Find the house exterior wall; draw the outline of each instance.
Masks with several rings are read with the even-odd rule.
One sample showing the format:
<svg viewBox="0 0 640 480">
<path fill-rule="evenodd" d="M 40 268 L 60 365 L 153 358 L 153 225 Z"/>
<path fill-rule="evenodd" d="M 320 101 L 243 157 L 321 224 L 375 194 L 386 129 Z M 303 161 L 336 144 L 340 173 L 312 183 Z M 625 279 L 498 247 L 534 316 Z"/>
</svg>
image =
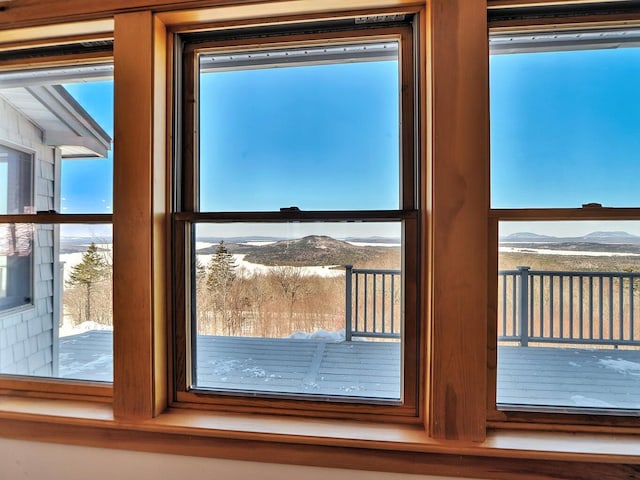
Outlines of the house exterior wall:
<svg viewBox="0 0 640 480">
<path fill-rule="evenodd" d="M 57 234 L 52 225 L 35 226 L 33 256 L 33 291 L 32 304 L 0 312 L 0 373 L 45 376 L 50 376 L 55 373 L 57 360 L 53 356 L 54 330 L 54 266 L 55 262 L 54 249 Z M 48 210 L 56 208 L 58 202 L 55 196 L 55 158 L 59 156 L 55 148 L 42 144 L 43 132 L 4 100 L 0 97 L 0 142 L 18 150 L 22 149 L 33 153 L 34 197 L 36 210 Z"/>
</svg>

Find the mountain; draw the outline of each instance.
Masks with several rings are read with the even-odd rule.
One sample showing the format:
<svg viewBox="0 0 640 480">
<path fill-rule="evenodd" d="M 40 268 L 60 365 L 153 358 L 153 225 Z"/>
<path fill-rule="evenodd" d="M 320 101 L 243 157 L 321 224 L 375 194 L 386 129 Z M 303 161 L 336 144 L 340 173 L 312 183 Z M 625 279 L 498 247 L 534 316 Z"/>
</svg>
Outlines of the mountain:
<svg viewBox="0 0 640 480">
<path fill-rule="evenodd" d="M 282 240 L 272 244 L 246 249 L 247 253 L 245 261 L 267 265 L 286 265 L 301 266 L 324 265 L 340 265 L 357 263 L 371 260 L 389 252 L 389 247 L 374 247 L 370 246 L 364 247 L 354 246 L 349 243 L 326 236 L 316 235 L 311 235 L 299 239 L 289 240 Z"/>
<path fill-rule="evenodd" d="M 501 238 L 502 241 L 515 241 L 519 242 L 524 241 L 547 241 L 556 239 L 556 237 L 545 235 L 538 234 L 530 232 L 517 232 Z"/>
<path fill-rule="evenodd" d="M 542 235 L 529 232 L 517 232 L 500 238 L 500 243 L 581 243 L 604 244 L 640 244 L 640 236 L 635 235 L 622 231 L 596 231 L 582 236 L 570 237 L 559 237 L 546 235 Z"/>
<path fill-rule="evenodd" d="M 606 240 L 614 240 L 618 242 L 622 240 L 640 241 L 640 237 L 631 234 L 627 232 L 621 231 L 597 231 L 588 234 L 581 238 L 589 241 Z"/>
</svg>

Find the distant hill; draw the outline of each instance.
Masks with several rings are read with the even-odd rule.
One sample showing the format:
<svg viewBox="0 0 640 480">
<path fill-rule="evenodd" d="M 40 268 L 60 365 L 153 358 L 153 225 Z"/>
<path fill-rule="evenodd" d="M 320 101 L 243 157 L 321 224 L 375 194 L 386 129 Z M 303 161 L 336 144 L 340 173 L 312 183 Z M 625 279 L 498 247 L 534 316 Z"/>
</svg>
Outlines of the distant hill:
<svg viewBox="0 0 640 480">
<path fill-rule="evenodd" d="M 529 232 L 517 232 L 500 238 L 500 243 L 580 243 L 603 244 L 640 244 L 640 236 L 635 235 L 622 231 L 596 231 L 582 236 L 570 237 L 559 237 L 537 234 Z"/>
<path fill-rule="evenodd" d="M 542 235 L 530 232 L 517 232 L 519 233 L 514 233 L 507 236 L 501 238 L 501 240 L 506 242 L 513 241 L 517 242 L 522 241 L 545 241 L 554 240 L 556 237 L 546 235 Z"/>
<path fill-rule="evenodd" d="M 614 241 L 617 243 L 624 240 L 627 240 L 631 242 L 635 242 L 640 241 L 640 237 L 631 234 L 623 231 L 614 231 L 610 232 L 606 231 L 598 231 L 587 234 L 583 237 L 585 240 L 592 241 Z"/>
<path fill-rule="evenodd" d="M 281 240 L 265 245 L 249 245 L 224 242 L 226 247 L 230 253 L 239 254 L 245 254 L 245 261 L 270 266 L 286 265 L 299 266 L 334 265 L 355 264 L 372 260 L 390 254 L 390 247 L 364 246 L 355 246 L 345 241 L 337 240 L 329 236 L 315 235 L 310 235 L 299 239 Z M 217 244 L 198 250 L 198 254 L 214 254 L 217 248 Z"/>
</svg>

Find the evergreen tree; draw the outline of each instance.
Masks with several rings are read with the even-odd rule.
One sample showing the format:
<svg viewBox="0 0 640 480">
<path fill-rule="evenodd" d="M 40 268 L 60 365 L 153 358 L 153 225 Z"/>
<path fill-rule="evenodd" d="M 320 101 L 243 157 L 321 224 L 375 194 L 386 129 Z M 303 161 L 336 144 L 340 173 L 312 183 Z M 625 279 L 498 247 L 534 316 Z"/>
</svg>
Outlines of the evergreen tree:
<svg viewBox="0 0 640 480">
<path fill-rule="evenodd" d="M 231 302 L 231 291 L 232 285 L 235 279 L 235 270 L 237 266 L 233 257 L 228 251 L 224 244 L 224 241 L 220 241 L 215 253 L 209 262 L 207 270 L 207 287 L 211 295 L 212 304 L 217 316 L 222 319 L 223 323 L 226 327 L 229 335 L 232 329 L 233 320 L 232 315 L 229 309 Z"/>
<path fill-rule="evenodd" d="M 210 290 L 215 293 L 219 293 L 228 290 L 235 278 L 235 270 L 237 266 L 233 257 L 228 251 L 224 244 L 224 241 L 221 240 L 214 255 L 212 256 L 208 266 L 207 281 L 207 285 Z"/>
<path fill-rule="evenodd" d="M 91 308 L 91 300 L 94 287 L 100 282 L 108 278 L 109 274 L 109 265 L 102 255 L 98 251 L 97 247 L 93 241 L 83 255 L 81 262 L 73 267 L 66 283 L 68 287 L 84 287 L 86 296 L 85 308 L 86 320 L 90 320 L 92 315 Z"/>
</svg>

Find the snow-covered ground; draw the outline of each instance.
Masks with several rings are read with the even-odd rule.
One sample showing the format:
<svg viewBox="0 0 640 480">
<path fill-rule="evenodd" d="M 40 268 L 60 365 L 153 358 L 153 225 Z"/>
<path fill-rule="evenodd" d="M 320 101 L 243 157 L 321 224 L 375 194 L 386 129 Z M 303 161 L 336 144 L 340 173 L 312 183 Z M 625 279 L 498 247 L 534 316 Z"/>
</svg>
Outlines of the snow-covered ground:
<svg viewBox="0 0 640 480">
<path fill-rule="evenodd" d="M 498 251 L 501 253 L 532 253 L 546 255 L 582 256 L 603 257 L 635 257 L 640 256 L 640 254 L 617 252 L 580 251 L 537 248 L 524 247 L 500 246 Z"/>
<path fill-rule="evenodd" d="M 246 254 L 233 254 L 238 270 L 238 274 L 245 277 L 250 277 L 257 274 L 269 274 L 273 269 L 282 268 L 275 266 L 268 266 L 249 262 L 245 260 Z M 303 276 L 317 276 L 325 278 L 344 276 L 344 267 L 337 265 L 322 265 L 320 266 L 311 266 L 299 267 Z M 68 280 L 73 267 L 81 262 L 84 252 L 76 252 L 72 253 L 65 253 L 60 255 L 60 262 L 64 262 L 64 281 Z M 353 245 L 360 246 L 393 247 L 397 247 L 400 245 L 393 243 L 381 243 L 347 242 Z M 206 266 L 214 254 L 198 254 L 197 257 L 202 264 Z M 111 244 L 98 244 L 101 253 L 104 253 L 107 257 L 111 255 Z M 208 242 L 196 242 L 196 250 L 207 248 L 218 244 Z M 250 241 L 243 244 L 258 246 L 276 243 L 272 241 Z"/>
<path fill-rule="evenodd" d="M 399 248 L 401 245 L 398 243 L 380 243 L 370 242 L 372 243 L 364 242 L 358 242 L 348 241 L 346 242 L 354 246 L 360 246 L 381 247 L 391 247 L 389 248 L 395 247 Z"/>
<path fill-rule="evenodd" d="M 306 340 L 319 340 L 323 341 L 336 343 L 345 341 L 345 330 L 343 329 L 335 332 L 331 332 L 321 329 L 314 332 L 310 333 L 299 331 L 295 332 L 287 337 L 286 338 Z"/>
<path fill-rule="evenodd" d="M 628 360 L 617 358 L 619 359 L 607 358 L 605 359 L 600 359 L 598 363 L 603 366 L 610 369 L 614 370 L 619 373 L 632 375 L 636 376 L 640 376 L 640 363 L 634 362 Z"/>
<path fill-rule="evenodd" d="M 64 324 L 59 330 L 59 337 L 64 337 L 84 333 L 89 331 L 98 330 L 113 330 L 113 327 L 91 321 L 86 321 L 79 324 L 75 325 Z"/>
<path fill-rule="evenodd" d="M 85 252 L 64 253 L 59 255 L 59 261 L 64 264 L 64 280 L 67 281 L 74 266 L 80 263 Z M 112 251 L 112 243 L 96 243 L 100 254 L 104 255 L 106 261 L 111 263 Z M 86 248 L 90 247 L 88 242 Z"/>
<path fill-rule="evenodd" d="M 266 274 L 283 267 L 277 266 L 268 266 L 249 262 L 245 260 L 246 254 L 232 254 L 236 263 L 238 275 L 248 278 L 257 274 Z M 302 276 L 317 276 L 326 278 L 344 276 L 345 270 L 339 266 L 308 266 L 306 267 L 294 267 L 300 269 Z M 201 264 L 206 266 L 209 262 L 213 254 L 206 255 L 196 255 Z"/>
</svg>

